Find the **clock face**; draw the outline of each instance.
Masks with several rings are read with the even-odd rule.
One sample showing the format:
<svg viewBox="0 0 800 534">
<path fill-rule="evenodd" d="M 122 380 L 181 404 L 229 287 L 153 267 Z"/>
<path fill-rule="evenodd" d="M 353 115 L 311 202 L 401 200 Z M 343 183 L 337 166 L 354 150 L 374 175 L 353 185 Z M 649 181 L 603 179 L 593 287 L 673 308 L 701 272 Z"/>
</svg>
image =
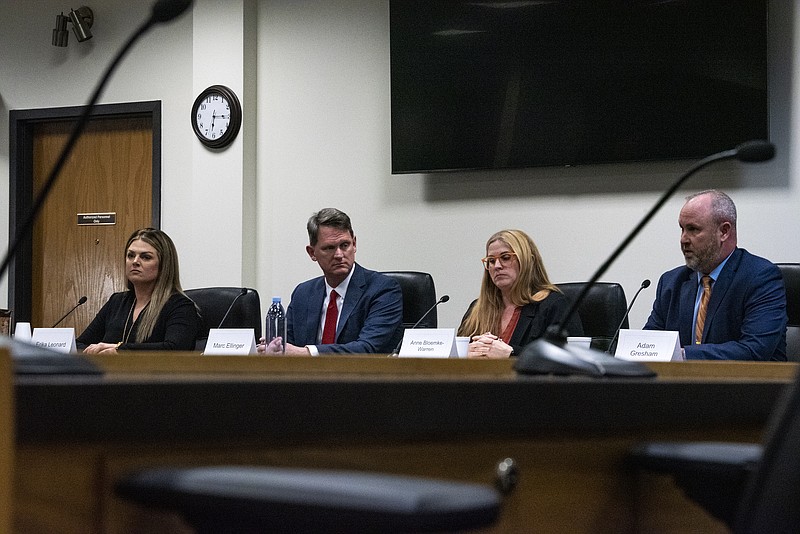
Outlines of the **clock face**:
<svg viewBox="0 0 800 534">
<path fill-rule="evenodd" d="M 242 120 L 242 109 L 236 94 L 227 87 L 220 85 L 215 85 L 209 87 L 198 95 L 192 107 L 192 127 L 199 140 L 208 147 L 216 149 L 228 147 L 236 137 L 240 129 Z"/>
<path fill-rule="evenodd" d="M 219 94 L 212 93 L 205 97 L 198 106 L 195 120 L 199 133 L 205 138 L 209 140 L 213 140 L 221 138 L 228 129 L 231 121 L 231 108 L 230 104 L 226 98 Z"/>
</svg>

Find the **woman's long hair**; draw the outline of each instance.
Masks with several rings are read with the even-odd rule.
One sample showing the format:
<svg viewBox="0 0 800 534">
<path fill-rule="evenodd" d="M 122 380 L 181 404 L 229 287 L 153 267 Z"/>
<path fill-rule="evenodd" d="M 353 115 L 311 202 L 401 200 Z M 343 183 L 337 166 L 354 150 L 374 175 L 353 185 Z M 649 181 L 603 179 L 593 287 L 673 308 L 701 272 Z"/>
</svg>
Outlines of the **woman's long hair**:
<svg viewBox="0 0 800 534">
<path fill-rule="evenodd" d="M 167 301 L 175 292 L 183 294 L 180 282 L 178 254 L 172 240 L 167 234 L 160 230 L 152 228 L 145 228 L 134 231 L 127 242 L 124 251 L 126 255 L 131 243 L 136 240 L 141 240 L 155 248 L 159 261 L 159 270 L 154 289 L 149 303 L 142 313 L 135 340 L 138 343 L 142 343 L 151 335 L 159 315 Z M 128 281 L 127 286 L 129 290 L 133 290 L 132 282 Z"/>
<path fill-rule="evenodd" d="M 560 291 L 550 280 L 537 247 L 531 238 L 524 231 L 513 229 L 506 229 L 493 234 L 486 243 L 486 251 L 493 242 L 500 241 L 507 245 L 515 254 L 520 266 L 519 276 L 510 290 L 510 297 L 513 304 L 520 306 L 545 299 L 553 291 Z M 459 329 L 458 336 L 471 336 L 487 332 L 499 335 L 500 325 L 504 305 L 501 292 L 491 279 L 490 272 L 484 269 L 479 297 Z"/>
</svg>

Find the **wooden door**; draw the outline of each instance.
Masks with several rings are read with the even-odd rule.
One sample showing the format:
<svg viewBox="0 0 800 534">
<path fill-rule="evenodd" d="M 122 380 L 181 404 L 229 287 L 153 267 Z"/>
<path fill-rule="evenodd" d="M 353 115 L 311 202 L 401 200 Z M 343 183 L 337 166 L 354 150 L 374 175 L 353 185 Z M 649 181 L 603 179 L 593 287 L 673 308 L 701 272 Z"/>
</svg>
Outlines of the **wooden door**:
<svg viewBox="0 0 800 534">
<path fill-rule="evenodd" d="M 74 327 L 78 336 L 112 293 L 125 289 L 123 248 L 128 237 L 136 228 L 152 226 L 153 178 L 153 117 L 93 118 L 68 160 L 34 226 L 31 262 L 31 322 L 34 327 L 51 327 L 85 295 L 88 301 L 61 323 L 60 327 Z M 32 142 L 32 172 L 34 194 L 38 192 L 56 160 L 74 125 L 74 121 L 40 122 L 34 126 Z M 93 214 L 114 213 L 115 223 L 110 225 L 78 225 L 79 214 Z"/>
</svg>

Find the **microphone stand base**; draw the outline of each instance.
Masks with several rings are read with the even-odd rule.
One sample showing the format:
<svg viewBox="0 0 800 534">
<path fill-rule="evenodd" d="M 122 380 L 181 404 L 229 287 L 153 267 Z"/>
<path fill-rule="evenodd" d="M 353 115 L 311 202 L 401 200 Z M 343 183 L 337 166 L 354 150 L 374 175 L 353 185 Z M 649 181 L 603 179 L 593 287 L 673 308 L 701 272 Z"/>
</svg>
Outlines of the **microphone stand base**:
<svg viewBox="0 0 800 534">
<path fill-rule="evenodd" d="M 645 365 L 639 362 L 618 359 L 597 350 L 561 343 L 557 340 L 543 338 L 535 340 L 525 347 L 515 363 L 513 368 L 520 374 L 581 375 L 595 377 L 629 377 L 634 378 L 655 377 L 656 373 Z"/>
</svg>

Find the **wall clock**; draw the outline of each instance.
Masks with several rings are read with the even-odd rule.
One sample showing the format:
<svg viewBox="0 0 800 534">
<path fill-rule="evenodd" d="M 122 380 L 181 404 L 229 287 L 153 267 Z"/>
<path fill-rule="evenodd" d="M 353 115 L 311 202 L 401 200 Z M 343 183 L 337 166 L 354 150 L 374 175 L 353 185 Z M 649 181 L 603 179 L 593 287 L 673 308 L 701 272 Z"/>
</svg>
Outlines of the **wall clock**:
<svg viewBox="0 0 800 534">
<path fill-rule="evenodd" d="M 195 100 L 191 112 L 191 121 L 195 134 L 204 145 L 211 148 L 224 148 L 231 144 L 237 136 L 241 126 L 242 118 L 241 105 L 235 93 L 226 86 L 218 85 L 212 85 L 200 93 Z"/>
</svg>

